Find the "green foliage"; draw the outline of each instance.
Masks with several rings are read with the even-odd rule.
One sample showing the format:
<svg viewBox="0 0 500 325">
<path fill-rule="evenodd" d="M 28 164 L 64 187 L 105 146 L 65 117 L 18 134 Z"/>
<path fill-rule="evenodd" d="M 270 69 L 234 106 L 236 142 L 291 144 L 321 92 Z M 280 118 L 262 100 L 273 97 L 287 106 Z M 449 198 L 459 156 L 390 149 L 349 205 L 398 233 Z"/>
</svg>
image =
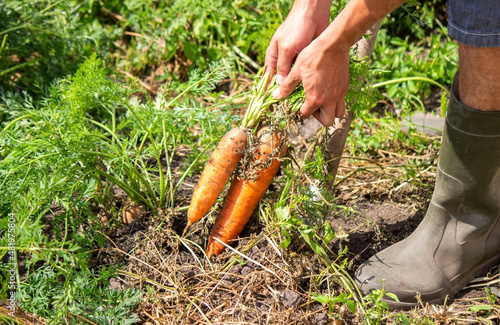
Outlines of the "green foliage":
<svg viewBox="0 0 500 325">
<path fill-rule="evenodd" d="M 174 205 L 176 190 L 188 174 L 193 173 L 205 157 L 204 150 L 211 147 L 234 122 L 235 117 L 221 108 L 208 108 L 199 100 L 201 96 L 213 96 L 212 91 L 217 83 L 226 76 L 228 63 L 212 63 L 207 71 L 193 71 L 189 82 L 166 84 L 162 93 L 153 100 L 144 95 L 135 84 L 120 84 L 110 80 L 100 60 L 93 56 L 87 60 L 72 77 L 58 81 L 50 89 L 51 96 L 41 101 L 38 108 L 15 101 L 15 116 L 10 114 L 8 101 L 2 111 L 7 117 L 0 134 L 1 154 L 3 158 L 0 162 L 0 222 L 4 227 L 11 212 L 16 218 L 16 250 L 26 263 L 28 279 L 20 283 L 19 294 L 24 308 L 56 322 L 72 319 L 75 314 L 104 325 L 122 318 L 121 324 L 131 323 L 137 319 L 129 311 L 138 301 L 140 293 L 135 290 L 107 292 L 110 280 L 116 269 L 102 269 L 99 273 L 88 265 L 95 250 L 104 246 L 105 240 L 100 223 L 92 207 L 100 204 L 109 207 L 113 213 L 113 186 L 120 186 L 134 203 L 145 205 L 155 215 L 156 209 Z M 0 258 L 7 253 L 6 236 L 0 236 Z M 182 161 L 176 153 L 180 146 L 191 148 Z M 2 263 L 2 285 L 7 280 L 6 268 Z M 174 162 L 181 166 L 182 174 L 174 173 Z M 7 297 L 6 286 L 2 286 L 1 297 Z"/>
<path fill-rule="evenodd" d="M 401 128 L 401 117 L 394 116 L 389 112 L 384 113 L 383 115 L 379 116 L 369 111 L 360 111 L 356 118 L 352 124 L 350 134 L 348 135 L 347 144 L 350 156 L 357 156 L 369 153 L 377 156 L 377 150 L 390 150 L 405 154 L 415 153 L 420 154 L 431 146 L 436 147 L 440 146 L 439 138 L 432 137 L 419 133 L 415 132 L 415 127 L 408 121 L 404 121 L 408 126 L 408 132 Z"/>
<path fill-rule="evenodd" d="M 445 24 L 440 19 L 444 10 L 445 2 L 441 0 L 435 0 L 427 3 L 403 6 L 395 11 L 382 22 L 373 53 L 373 67 L 379 70 L 380 74 L 376 79 L 386 97 L 394 102 L 398 108 L 407 111 L 417 109 L 424 110 L 423 99 L 429 96 L 431 92 L 437 90 L 436 85 L 443 88 L 450 89 L 452 80 L 457 70 L 458 56 L 458 44 L 449 38 Z"/>
<path fill-rule="evenodd" d="M 445 16 L 446 10 L 446 0 L 436 0 L 424 1 L 411 0 L 406 2 L 401 6 L 388 15 L 383 24 L 383 28 L 388 31 L 390 35 L 397 37 L 409 35 L 413 41 L 421 40 L 434 31 L 436 26 L 440 26 L 441 22 Z"/>
<path fill-rule="evenodd" d="M 87 56 L 97 49 L 100 36 L 86 15 L 80 1 L 53 1 L 1 0 L 0 5 L 0 91 L 5 92 L 27 92 L 41 96 L 46 95 L 50 84 L 57 79 L 74 72 L 83 60 Z"/>
<path fill-rule="evenodd" d="M 80 323 L 82 318 L 98 324 L 136 324 L 140 319 L 134 314 L 130 314 L 130 309 L 135 307 L 142 297 L 142 292 L 136 289 L 117 290 L 109 288 L 110 282 L 115 270 L 111 269 L 103 269 L 97 276 L 87 269 L 81 269 L 64 268 L 68 265 L 61 261 L 60 265 L 44 266 L 39 268 L 25 281 L 20 285 L 20 307 L 29 312 L 34 313 L 42 317 L 50 319 L 51 323 L 56 324 L 63 322 L 70 323 Z"/>
<path fill-rule="evenodd" d="M 373 72 L 369 69 L 370 61 L 366 59 L 361 60 L 357 59 L 357 53 L 352 52 L 349 66 L 350 80 L 349 90 L 344 101 L 349 104 L 349 108 L 357 115 L 364 111 L 366 111 L 374 105 L 379 97 L 378 93 L 368 81 Z"/>
<path fill-rule="evenodd" d="M 488 301 L 493 304 L 497 304 L 498 302 L 498 298 L 499 298 L 496 294 L 492 293 L 492 291 L 489 287 L 485 287 L 485 292 L 486 292 L 488 297 Z"/>
<path fill-rule="evenodd" d="M 363 310 L 363 305 L 357 297 L 357 293 L 352 279 L 346 271 L 348 260 L 345 255 L 347 251 L 347 247 L 335 253 L 331 249 L 331 244 L 335 239 L 342 238 L 324 217 L 330 209 L 347 209 L 336 204 L 333 197 L 324 186 L 316 186 L 315 182 L 319 179 L 325 179 L 318 167 L 324 163 L 320 150 L 316 155 L 316 160 L 307 161 L 299 174 L 288 165 L 285 170 L 285 178 L 280 193 L 280 197 L 272 208 L 268 206 L 266 215 L 271 216 L 272 220 L 267 222 L 278 229 L 282 239 L 280 244 L 283 249 L 303 240 L 325 265 L 329 275 L 324 277 L 318 275 L 318 281 L 330 281 L 329 278 L 332 274 L 336 282 L 342 285 L 344 292 L 326 294 L 311 293 L 313 299 L 321 303 L 328 304 L 330 313 L 334 310 L 334 305 L 343 304 L 353 313 L 358 309 Z M 309 181 L 304 182 L 305 178 Z"/>
<path fill-rule="evenodd" d="M 121 319 L 123 323 L 138 319 L 130 310 L 138 303 L 141 293 L 136 290 L 120 291 L 109 289 L 109 279 L 114 276 L 115 270 L 103 268 L 97 276 L 87 264 L 92 256 L 91 252 L 94 248 L 103 246 L 103 238 L 98 232 L 99 228 L 95 218 L 89 210 L 89 204 L 80 197 L 72 197 L 73 192 L 68 192 L 69 179 L 55 175 L 43 175 L 38 183 L 32 183 L 23 196 L 13 200 L 13 215 L 16 219 L 16 237 L 17 262 L 23 261 L 27 270 L 28 278 L 22 282 L 17 276 L 18 284 L 17 297 L 20 307 L 43 317 L 56 324 L 60 323 L 64 320 L 70 323 L 76 323 L 74 315 L 82 316 L 90 320 L 99 321 L 100 324 L 110 324 L 112 319 Z M 8 295 L 6 282 L 8 278 L 6 274 L 2 274 L 0 278 L 2 285 L 1 297 Z M 2 257 L 6 254 L 6 236 L 1 235 L 0 244 Z M 51 206 L 60 204 L 67 210 L 62 213 L 54 213 Z M 54 220 L 49 223 L 44 223 L 46 216 L 52 213 Z M 52 239 L 47 237 L 46 227 L 52 228 Z M 6 218 L 1 218 L 1 230 L 5 229 Z M 2 273 L 8 268 L 4 262 L 0 265 Z M 76 187 L 74 193 L 84 189 Z M 89 218 L 93 223 L 93 227 L 89 227 Z"/>
<path fill-rule="evenodd" d="M 184 85 L 172 84 L 165 86 L 164 94 L 157 97 L 156 101 L 141 101 L 132 96 L 140 91 L 134 86 L 124 87 L 107 79 L 105 70 L 101 66 L 101 61 L 94 58 L 86 61 L 71 79 L 60 80 L 51 90 L 52 96 L 44 101 L 41 109 L 23 111 L 24 115 L 10 122 L 3 131 L 4 159 L 1 164 L 6 169 L 0 169 L 0 174 L 5 175 L 0 189 L 10 186 L 11 193 L 22 192 L 22 184 L 30 184 L 21 174 L 28 168 L 55 173 L 60 177 L 66 177 L 76 182 L 95 181 L 96 191 L 106 191 L 114 184 L 122 188 L 136 204 L 146 204 L 151 209 L 171 205 L 176 185 L 171 174 L 165 176 L 161 165 L 163 159 L 170 168 L 177 146 L 181 143 L 192 144 L 198 140 L 189 129 L 196 126 L 200 127 L 207 137 L 222 133 L 226 128 L 217 122 L 226 115 L 209 114 L 207 109 L 194 102 L 189 95 L 200 96 L 209 92 L 217 81 L 224 77 L 224 65 L 212 65 L 213 69 L 205 73 L 192 72 L 193 79 Z M 188 157 L 192 161 L 200 152 L 195 148 Z M 169 100 L 167 93 L 172 95 L 175 88 L 183 91 Z M 108 181 L 102 189 L 99 184 L 102 176 Z M 155 166 L 147 162 L 154 158 Z M 26 162 L 19 167 L 18 162 Z"/>
<path fill-rule="evenodd" d="M 370 307 L 367 311 L 366 317 L 369 324 L 379 324 L 383 321 L 383 317 L 388 313 L 388 306 L 387 299 L 391 299 L 397 301 L 399 301 L 397 297 L 394 294 L 386 292 L 384 288 L 381 290 L 373 290 L 363 298 Z"/>
<path fill-rule="evenodd" d="M 124 70 L 148 73 L 149 66 L 157 66 L 173 60 L 189 68 L 207 68 L 209 63 L 225 57 L 240 58 L 234 61 L 240 69 L 244 69 L 249 57 L 263 61 L 263 57 L 270 38 L 290 8 L 292 1 L 288 0 L 272 1 L 268 0 L 255 2 L 241 1 L 230 2 L 219 0 L 208 1 L 192 0 L 165 0 L 152 3 L 148 1 L 123 1 L 108 0 L 99 2 L 90 1 L 89 14 L 95 17 L 99 24 L 111 27 L 116 38 L 114 44 L 118 47 L 113 56 L 117 67 Z M 180 77 L 167 70 L 164 75 L 157 76 L 160 80 L 177 79 Z"/>
<path fill-rule="evenodd" d="M 342 293 L 338 295 L 333 297 L 329 295 L 322 295 L 315 293 L 312 294 L 312 299 L 313 299 L 323 304 L 328 304 L 329 308 L 329 313 L 333 313 L 335 304 L 344 304 L 348 307 L 347 308 L 351 313 L 355 313 L 356 311 L 356 305 L 354 301 L 352 299 L 352 295 L 349 295 L 345 293 Z"/>
<path fill-rule="evenodd" d="M 118 75 L 126 75 L 129 71 L 134 75 L 153 75 L 151 82 L 163 82 L 171 80 L 186 80 L 184 70 L 207 69 L 211 62 L 230 57 L 234 58 L 233 67 L 240 71 L 258 69 L 263 60 L 268 43 L 275 30 L 284 19 L 292 4 L 291 0 L 249 2 L 245 1 L 230 2 L 219 0 L 210 1 L 190 0 L 134 1 L 117 1 L 113 0 L 97 1 L 35 1 L 17 0 L 13 1 L 0 1 L 0 92 L 7 96 L 13 96 L 22 102 L 23 92 L 34 96 L 34 100 L 47 96 L 50 85 L 58 79 L 74 73 L 84 59 L 94 52 L 106 59 L 106 65 Z"/>
<path fill-rule="evenodd" d="M 386 96 L 395 101 L 398 107 L 404 110 L 416 109 L 425 110 L 423 99 L 427 97 L 436 89 L 436 85 L 442 88 L 450 89 L 453 78 L 457 70 L 458 54 L 458 45 L 449 39 L 443 42 L 445 30 L 429 36 L 419 44 L 410 41 L 408 36 L 405 38 L 389 37 L 386 30 L 381 28 L 374 51 L 374 59 L 373 66 L 381 72 L 379 80 L 381 85 L 386 83 L 385 92 Z"/>
</svg>

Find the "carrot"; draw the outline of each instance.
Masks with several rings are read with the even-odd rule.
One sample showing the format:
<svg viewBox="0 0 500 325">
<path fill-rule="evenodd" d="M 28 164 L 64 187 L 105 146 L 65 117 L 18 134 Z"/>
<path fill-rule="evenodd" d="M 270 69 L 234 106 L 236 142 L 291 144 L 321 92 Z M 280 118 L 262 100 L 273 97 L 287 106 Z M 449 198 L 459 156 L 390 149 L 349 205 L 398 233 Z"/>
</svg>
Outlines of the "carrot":
<svg viewBox="0 0 500 325">
<path fill-rule="evenodd" d="M 195 188 L 188 212 L 188 221 L 183 233 L 183 237 L 191 225 L 205 216 L 217 199 L 243 155 L 247 140 L 246 130 L 254 127 L 265 109 L 275 102 L 271 95 L 272 90 L 278 86 L 276 85 L 266 90 L 266 86 L 270 78 L 270 74 L 266 73 L 252 90 L 252 97 L 249 103 L 247 111 L 244 117 L 240 128 L 234 128 L 222 138 L 207 164 Z"/>
<path fill-rule="evenodd" d="M 239 235 L 248 221 L 259 202 L 266 192 L 272 180 L 278 171 L 281 164 L 281 158 L 285 155 L 287 147 L 284 145 L 279 153 L 272 160 L 271 164 L 267 167 L 263 166 L 266 159 L 270 157 L 274 150 L 279 150 L 280 145 L 278 134 L 269 130 L 268 128 L 263 128 L 256 134 L 259 138 L 259 146 L 255 153 L 250 166 L 262 166 L 256 170 L 256 178 L 247 180 L 239 177 L 235 177 L 229 190 L 220 213 L 216 219 L 209 238 L 207 249 L 207 256 L 210 257 L 213 255 L 217 256 L 224 250 L 225 246 L 213 239 L 215 237 L 227 244 Z"/>
<path fill-rule="evenodd" d="M 233 128 L 221 139 L 206 166 L 195 188 L 189 208 L 188 213 L 188 222 L 183 233 L 183 236 L 191 225 L 205 216 L 205 215 L 214 204 L 239 162 L 244 153 L 244 149 L 247 142 L 247 135 L 244 129 L 240 128 Z"/>
</svg>

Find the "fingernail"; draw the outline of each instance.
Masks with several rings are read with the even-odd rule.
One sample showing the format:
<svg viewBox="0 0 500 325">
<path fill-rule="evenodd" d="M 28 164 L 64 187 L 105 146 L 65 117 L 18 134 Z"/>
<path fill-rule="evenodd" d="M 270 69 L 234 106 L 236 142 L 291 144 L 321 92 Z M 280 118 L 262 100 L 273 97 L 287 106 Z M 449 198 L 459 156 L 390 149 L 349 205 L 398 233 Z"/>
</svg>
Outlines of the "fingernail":
<svg viewBox="0 0 500 325">
<path fill-rule="evenodd" d="M 280 75 L 277 75 L 276 80 L 276 84 L 280 85 L 282 83 L 284 79 L 284 77 Z"/>
<path fill-rule="evenodd" d="M 272 95 L 274 99 L 279 99 L 281 98 L 281 94 L 279 88 L 277 88 L 273 91 Z"/>
</svg>

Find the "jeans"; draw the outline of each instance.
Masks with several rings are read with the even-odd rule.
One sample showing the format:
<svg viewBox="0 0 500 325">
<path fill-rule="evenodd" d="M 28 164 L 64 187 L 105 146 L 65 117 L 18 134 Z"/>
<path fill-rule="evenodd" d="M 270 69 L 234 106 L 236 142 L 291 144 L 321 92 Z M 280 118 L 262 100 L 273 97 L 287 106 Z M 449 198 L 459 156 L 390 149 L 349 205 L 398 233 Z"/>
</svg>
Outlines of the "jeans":
<svg viewBox="0 0 500 325">
<path fill-rule="evenodd" d="M 447 7 L 448 17 L 448 31 L 450 36 L 454 38 L 459 42 L 472 47 L 500 47 L 500 0 L 448 0 Z"/>
</svg>

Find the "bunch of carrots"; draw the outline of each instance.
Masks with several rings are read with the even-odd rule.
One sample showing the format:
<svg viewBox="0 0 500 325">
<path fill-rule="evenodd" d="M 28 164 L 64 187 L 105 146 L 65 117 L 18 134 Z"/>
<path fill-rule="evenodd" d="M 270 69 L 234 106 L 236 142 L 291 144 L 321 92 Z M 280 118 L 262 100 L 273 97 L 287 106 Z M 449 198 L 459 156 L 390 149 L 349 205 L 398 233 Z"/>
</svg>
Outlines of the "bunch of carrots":
<svg viewBox="0 0 500 325">
<path fill-rule="evenodd" d="M 239 235 L 252 215 L 270 185 L 272 180 L 280 168 L 281 162 L 287 151 L 286 132 L 277 128 L 261 126 L 259 122 L 264 111 L 277 101 L 271 97 L 271 93 L 277 86 L 273 80 L 269 81 L 269 72 L 262 76 L 253 90 L 253 94 L 240 127 L 233 128 L 221 139 L 207 163 L 194 191 L 188 213 L 188 221 L 183 236 L 191 225 L 204 217 L 215 203 L 226 184 L 246 153 L 250 162 L 236 172 L 226 196 L 221 210 L 216 219 L 210 235 L 207 247 L 207 257 L 218 256 L 226 247 L 220 243 L 228 244 Z M 255 143 L 251 147 L 248 142 Z"/>
</svg>

